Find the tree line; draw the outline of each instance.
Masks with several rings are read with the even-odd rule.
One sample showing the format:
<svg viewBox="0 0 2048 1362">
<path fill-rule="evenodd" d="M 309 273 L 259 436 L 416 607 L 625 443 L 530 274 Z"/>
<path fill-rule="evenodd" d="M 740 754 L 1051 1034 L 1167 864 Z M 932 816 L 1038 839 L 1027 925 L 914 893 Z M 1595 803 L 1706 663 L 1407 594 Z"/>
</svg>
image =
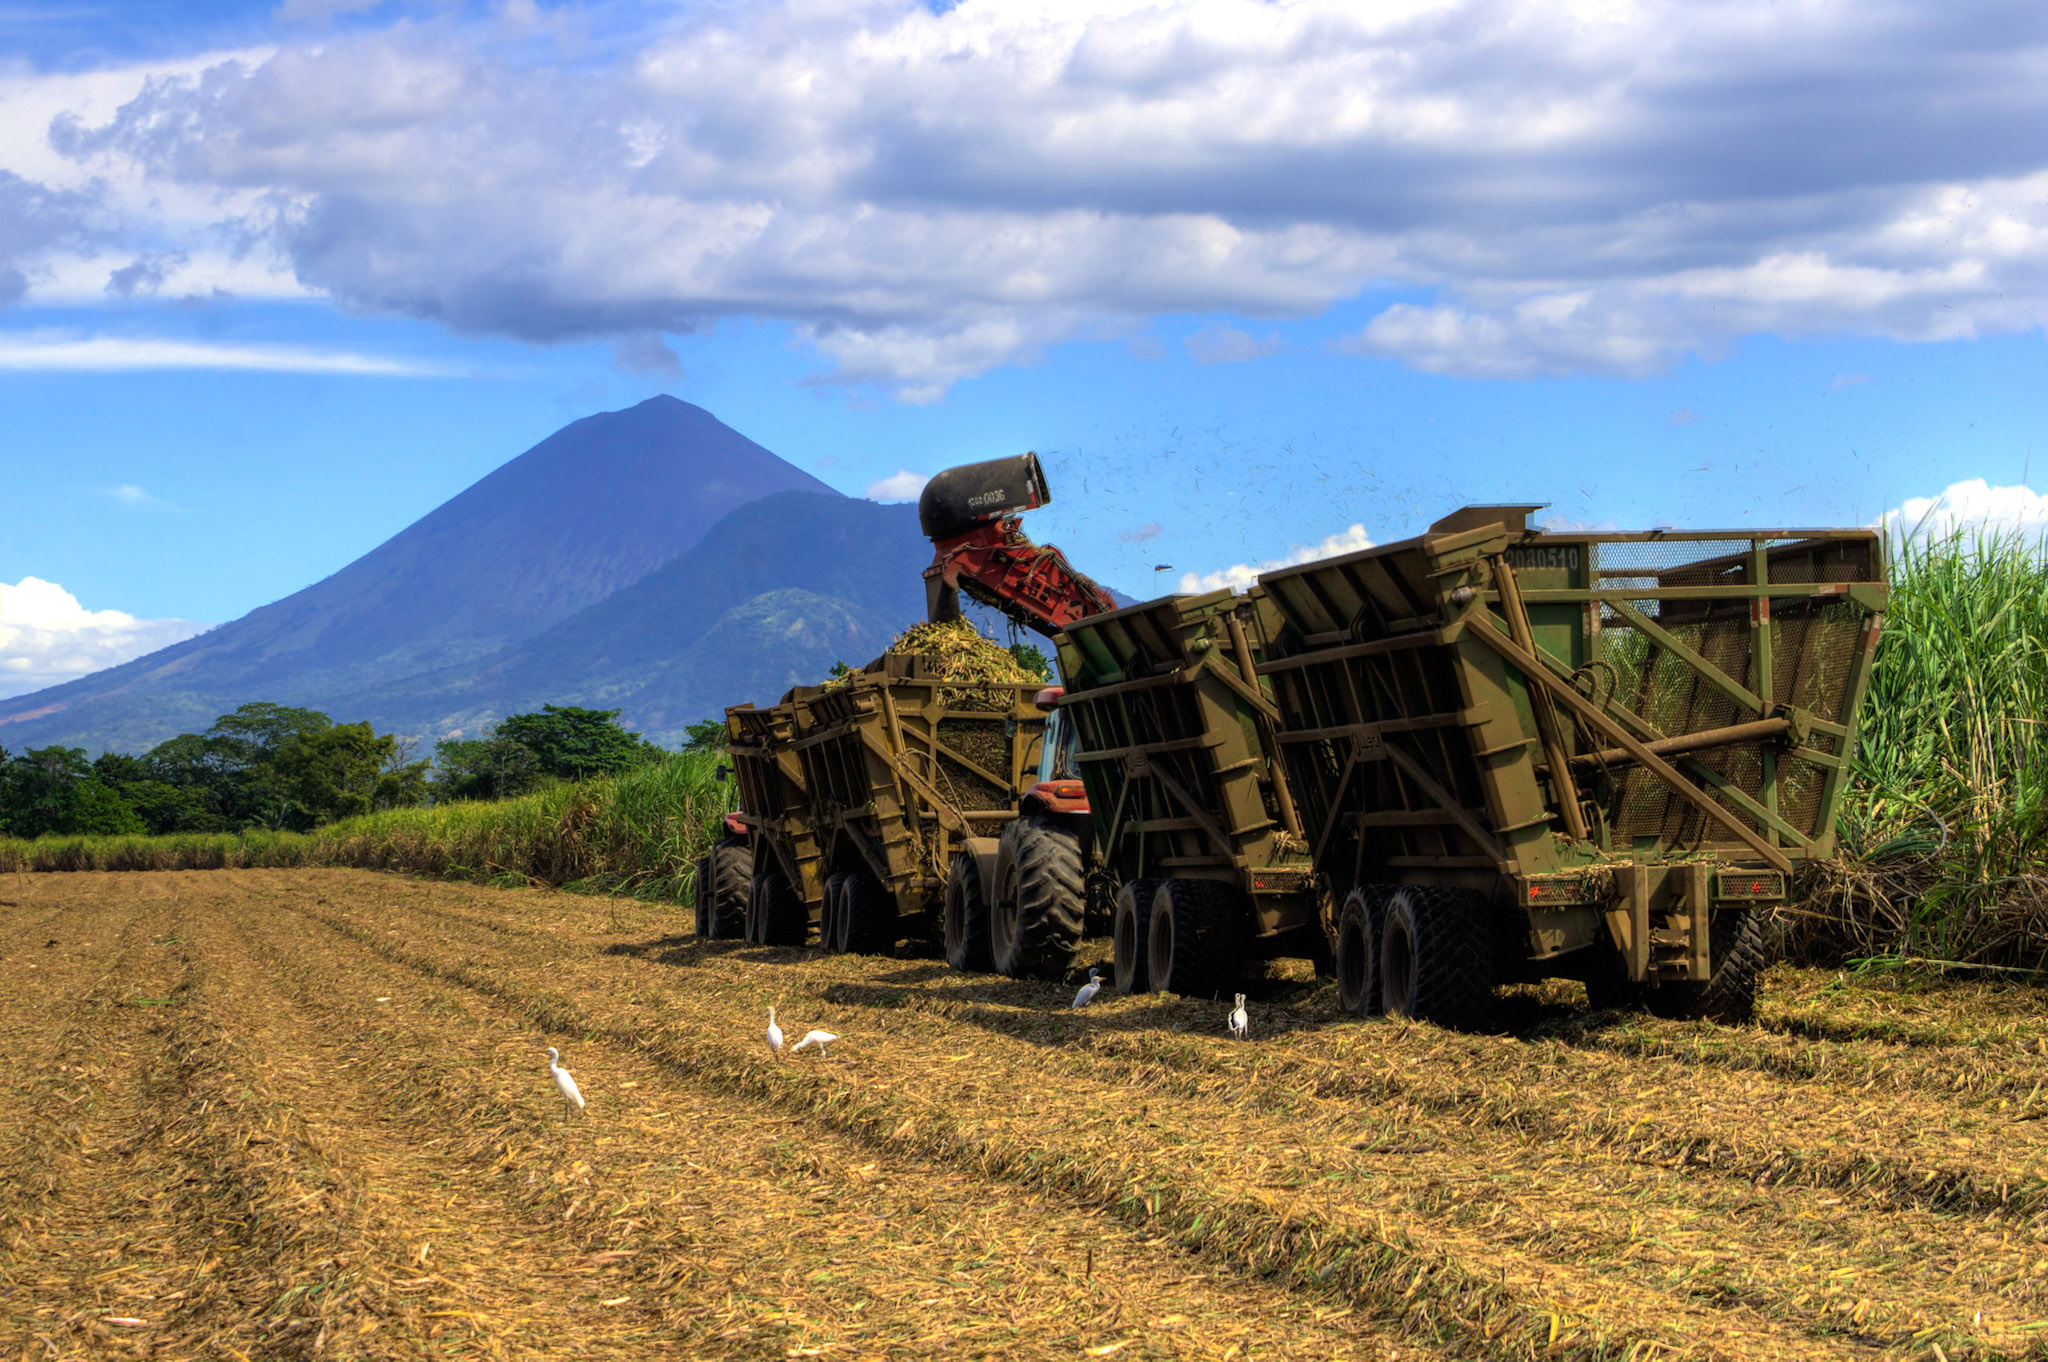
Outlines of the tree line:
<svg viewBox="0 0 2048 1362">
<path fill-rule="evenodd" d="M 617 772 L 661 757 L 662 749 L 617 725 L 618 712 L 549 705 L 535 713 L 513 715 L 475 737 L 442 740 L 431 759 L 416 759 L 411 740 L 375 731 L 368 722 L 338 723 L 316 710 L 252 701 L 221 717 L 203 733 L 183 733 L 140 755 L 108 752 L 91 759 L 83 748 L 51 746 L 11 754 L 0 746 L 0 836 L 203 833 L 266 829 L 300 831 L 374 810 L 453 800 L 511 798 L 553 780 L 578 780 Z"/>
</svg>

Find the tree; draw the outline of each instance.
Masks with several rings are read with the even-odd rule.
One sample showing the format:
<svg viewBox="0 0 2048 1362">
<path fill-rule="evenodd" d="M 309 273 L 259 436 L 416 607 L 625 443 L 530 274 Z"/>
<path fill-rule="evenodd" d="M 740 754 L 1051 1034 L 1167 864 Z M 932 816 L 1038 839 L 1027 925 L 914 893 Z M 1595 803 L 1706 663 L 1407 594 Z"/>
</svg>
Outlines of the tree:
<svg viewBox="0 0 2048 1362">
<path fill-rule="evenodd" d="M 419 802 L 425 793 L 425 762 L 407 763 L 394 736 L 376 734 L 368 722 L 360 722 L 300 731 L 281 742 L 270 762 L 275 786 L 286 799 L 280 823 L 301 830 L 384 807 Z"/>
<path fill-rule="evenodd" d="M 441 799 L 495 800 L 515 797 L 536 788 L 543 778 L 537 759 L 522 743 L 489 733 L 481 738 L 444 740 L 436 747 L 436 763 L 439 768 L 435 794 Z"/>
<path fill-rule="evenodd" d="M 1048 684 L 1053 683 L 1054 675 L 1051 663 L 1042 650 L 1032 643 L 1018 642 L 1010 645 L 1007 650 L 1022 670 L 1034 678 Z"/>
<path fill-rule="evenodd" d="M 517 742 L 531 751 L 542 775 L 572 780 L 619 772 L 659 757 L 661 749 L 617 725 L 618 710 L 603 711 L 579 707 L 546 705 L 541 712 L 510 716 L 496 727 L 496 736 Z"/>
<path fill-rule="evenodd" d="M 685 730 L 687 737 L 684 750 L 697 751 L 723 751 L 727 746 L 729 734 L 726 722 L 721 718 L 688 724 Z"/>
<path fill-rule="evenodd" d="M 6 761 L 0 772 L 0 828 L 14 836 L 30 838 L 51 834 L 142 832 L 143 822 L 117 792 L 100 782 L 83 749 L 56 746 L 29 750 Z"/>
</svg>

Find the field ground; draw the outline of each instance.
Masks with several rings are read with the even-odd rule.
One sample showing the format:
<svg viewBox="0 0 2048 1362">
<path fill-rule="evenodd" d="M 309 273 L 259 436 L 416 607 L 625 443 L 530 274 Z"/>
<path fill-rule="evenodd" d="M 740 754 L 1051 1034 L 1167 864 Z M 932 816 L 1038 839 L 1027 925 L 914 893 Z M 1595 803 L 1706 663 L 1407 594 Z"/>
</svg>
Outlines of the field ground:
<svg viewBox="0 0 2048 1362">
<path fill-rule="evenodd" d="M 1282 981 L 1261 985 L 1247 1044 L 1224 1036 L 1222 1005 L 1143 998 L 1066 1012 L 1070 988 L 949 974 L 936 961 L 851 958 L 692 940 L 678 911 L 561 893 L 436 884 L 356 871 L 241 871 L 0 877 L 0 1019 L 11 1048 L 0 1115 L 0 1358 L 1167 1358 L 2048 1357 L 2048 1015 L 2037 990 L 1774 971 L 1755 1026 L 1736 1030 L 1586 1012 L 1567 989 L 1519 992 L 1502 1036 L 1337 1020 L 1325 989 Z M 821 1025 L 846 1037 L 829 1055 L 771 1059 L 760 1039 L 770 1003 L 793 1034 Z M 546 1045 L 560 1046 L 590 1105 L 567 1120 L 544 1070 Z"/>
</svg>

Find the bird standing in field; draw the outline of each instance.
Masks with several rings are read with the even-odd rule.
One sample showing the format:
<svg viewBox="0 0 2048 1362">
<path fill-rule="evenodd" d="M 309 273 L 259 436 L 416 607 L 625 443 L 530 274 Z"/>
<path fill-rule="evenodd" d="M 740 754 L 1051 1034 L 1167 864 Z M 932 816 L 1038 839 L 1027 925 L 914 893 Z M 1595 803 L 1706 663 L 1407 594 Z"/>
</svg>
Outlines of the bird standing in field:
<svg viewBox="0 0 2048 1362">
<path fill-rule="evenodd" d="M 1078 1010 L 1091 1002 L 1097 995 L 1102 987 L 1098 969 L 1091 967 L 1088 972 L 1088 979 L 1077 992 L 1070 1010 Z"/>
<path fill-rule="evenodd" d="M 817 1048 L 821 1054 L 828 1054 L 827 1046 L 841 1038 L 837 1035 L 826 1031 L 814 1029 L 806 1033 L 791 1049 L 792 1054 L 813 1046 Z"/>
<path fill-rule="evenodd" d="M 776 1009 L 771 1005 L 768 1009 L 768 1024 L 766 1034 L 767 1043 L 772 1053 L 779 1055 L 783 1049 L 784 1041 L 784 1035 L 776 1020 Z"/>
<path fill-rule="evenodd" d="M 1238 1039 L 1246 1039 L 1248 1034 L 1248 1014 L 1245 1007 L 1245 995 L 1238 992 L 1235 996 L 1235 1005 L 1228 1018 L 1228 1027 L 1231 1034 Z"/>
<path fill-rule="evenodd" d="M 547 1051 L 550 1074 L 565 1103 L 565 1116 L 569 1107 L 581 1111 L 585 1106 L 585 1102 L 570 1072 L 559 1064 L 559 1051 L 551 1046 Z"/>
</svg>

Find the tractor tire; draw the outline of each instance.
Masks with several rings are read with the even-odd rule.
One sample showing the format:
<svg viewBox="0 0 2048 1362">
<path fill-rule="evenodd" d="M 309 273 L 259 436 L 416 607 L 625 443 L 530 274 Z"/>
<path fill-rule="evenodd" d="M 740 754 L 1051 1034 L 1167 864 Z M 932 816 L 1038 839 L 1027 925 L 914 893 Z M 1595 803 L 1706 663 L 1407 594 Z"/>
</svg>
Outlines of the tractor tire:
<svg viewBox="0 0 2048 1362">
<path fill-rule="evenodd" d="M 708 939 L 710 935 L 710 907 L 712 899 L 711 859 L 708 853 L 696 861 L 693 893 L 694 907 L 693 933 L 698 939 Z"/>
<path fill-rule="evenodd" d="M 704 906 L 705 936 L 710 939 L 733 940 L 744 935 L 747 922 L 754 870 L 752 849 L 741 838 L 723 838 L 709 848 L 702 863 L 706 873 L 700 883 L 699 899 L 704 899 L 703 885 L 709 884 L 709 902 Z"/>
<path fill-rule="evenodd" d="M 1385 895 L 1375 887 L 1359 886 L 1348 892 L 1339 914 L 1335 960 L 1335 972 L 1339 1005 L 1346 1012 L 1360 1017 L 1380 1014 L 1384 1008 L 1378 959 Z"/>
<path fill-rule="evenodd" d="M 1161 882 L 1153 897 L 1148 934 L 1148 972 L 1153 990 L 1189 997 L 1218 997 L 1240 974 L 1243 964 L 1245 906 L 1242 893 L 1230 884 L 1198 879 L 1169 879 Z"/>
<path fill-rule="evenodd" d="M 1022 815 L 1005 826 L 997 852 L 995 893 L 991 903 L 991 946 L 996 971 L 1013 978 L 1060 979 L 1070 969 L 1083 932 L 1086 901 L 1079 836 L 1056 820 L 1034 815 Z"/>
<path fill-rule="evenodd" d="M 945 956 L 949 967 L 960 971 L 989 972 L 994 967 L 990 940 L 990 909 L 975 857 L 965 850 L 953 856 L 944 891 L 944 938 Z"/>
<path fill-rule="evenodd" d="M 1396 889 L 1386 903 L 1379 939 L 1378 964 L 1382 1003 L 1387 1013 L 1406 1016 L 1454 1029 L 1480 1029 L 1491 1021 L 1496 1008 L 1494 946 L 1487 920 L 1487 897 L 1465 888 L 1409 885 Z"/>
<path fill-rule="evenodd" d="M 1712 973 L 1708 981 L 1668 984 L 1645 992 L 1643 1001 L 1650 1011 L 1666 1018 L 1707 1020 L 1734 1025 L 1746 1023 L 1753 1019 L 1756 988 L 1767 962 L 1760 917 L 1750 906 L 1723 908 L 1711 916 L 1709 945 Z"/>
<path fill-rule="evenodd" d="M 841 953 L 844 949 L 840 926 L 843 915 L 843 893 L 844 885 L 849 876 L 842 872 L 834 872 L 825 881 L 819 940 L 820 949 L 829 953 Z"/>
<path fill-rule="evenodd" d="M 869 871 L 858 871 L 849 875 L 842 887 L 840 929 L 843 951 L 858 954 L 887 954 L 892 951 L 900 935 L 897 904 L 893 893 Z"/>
<path fill-rule="evenodd" d="M 1152 991 L 1149 965 L 1149 940 L 1152 903 L 1161 881 L 1153 878 L 1140 878 L 1125 883 L 1119 891 L 1112 921 L 1114 986 L 1118 994 L 1127 995 Z"/>
</svg>

